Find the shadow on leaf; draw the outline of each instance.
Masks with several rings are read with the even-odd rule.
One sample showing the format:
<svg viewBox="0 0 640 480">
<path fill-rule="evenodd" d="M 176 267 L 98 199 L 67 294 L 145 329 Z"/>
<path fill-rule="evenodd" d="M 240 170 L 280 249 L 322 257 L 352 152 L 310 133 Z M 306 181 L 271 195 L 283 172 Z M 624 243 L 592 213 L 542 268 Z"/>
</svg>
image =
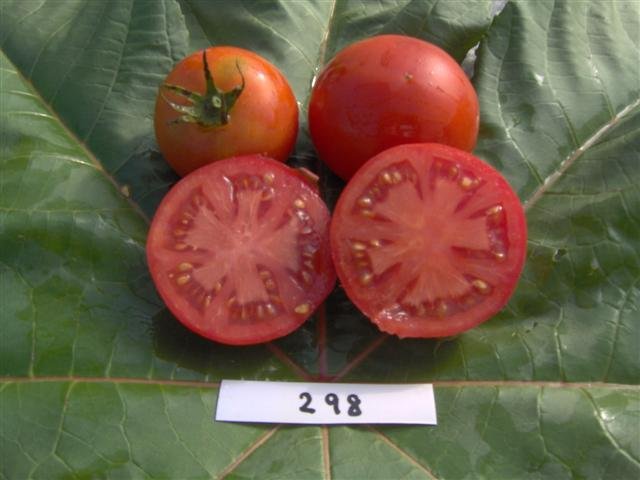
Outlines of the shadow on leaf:
<svg viewBox="0 0 640 480">
<path fill-rule="evenodd" d="M 158 358 L 176 364 L 176 371 L 178 375 L 183 371 L 189 371 L 204 374 L 211 380 L 218 380 L 224 378 L 277 379 L 286 377 L 288 370 L 275 360 L 264 345 L 246 346 L 229 346 L 211 341 L 192 332 L 182 325 L 167 309 L 163 309 L 153 317 L 151 334 L 153 339 L 153 347 Z M 189 376 L 187 372 L 181 376 Z"/>
</svg>

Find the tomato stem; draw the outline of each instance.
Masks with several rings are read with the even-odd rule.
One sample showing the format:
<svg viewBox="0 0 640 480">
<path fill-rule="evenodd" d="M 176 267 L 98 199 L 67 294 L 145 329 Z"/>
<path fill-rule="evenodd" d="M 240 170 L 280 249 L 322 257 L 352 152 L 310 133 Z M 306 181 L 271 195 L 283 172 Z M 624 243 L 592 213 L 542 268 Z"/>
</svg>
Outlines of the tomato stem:
<svg viewBox="0 0 640 480">
<path fill-rule="evenodd" d="M 242 93 L 245 87 L 245 80 L 237 59 L 235 64 L 241 79 L 240 84 L 225 92 L 219 89 L 216 85 L 208 64 L 205 49 L 202 53 L 203 67 L 206 89 L 203 95 L 180 86 L 166 83 L 161 86 L 181 97 L 187 104 L 173 102 L 164 95 L 161 96 L 173 109 L 182 115 L 169 122 L 170 124 L 179 123 L 195 123 L 206 128 L 225 125 L 229 123 L 229 113 Z"/>
</svg>

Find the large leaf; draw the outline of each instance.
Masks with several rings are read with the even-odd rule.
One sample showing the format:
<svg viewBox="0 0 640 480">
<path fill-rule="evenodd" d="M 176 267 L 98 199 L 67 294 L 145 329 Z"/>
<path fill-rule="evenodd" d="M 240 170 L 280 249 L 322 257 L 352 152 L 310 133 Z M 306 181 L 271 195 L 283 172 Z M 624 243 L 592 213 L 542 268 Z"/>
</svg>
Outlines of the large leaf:
<svg viewBox="0 0 640 480">
<path fill-rule="evenodd" d="M 640 474 L 640 41 L 639 2 L 511 2 L 494 18 L 503 1 L 274 1 L 18 0 L 0 2 L 0 339 L 0 474 L 2 478 L 393 478 L 638 478 Z M 174 63 L 190 51 L 212 44 L 232 44 L 255 50 L 283 69 L 292 84 L 304 114 L 313 77 L 335 52 L 352 41 L 382 32 L 406 33 L 438 43 L 460 60 L 479 41 L 473 79 L 482 103 L 481 133 L 476 153 L 505 173 L 525 203 L 529 228 L 529 251 L 523 278 L 510 304 L 490 322 L 455 338 L 443 340 L 400 340 L 382 335 L 352 306 L 339 287 L 315 316 L 297 332 L 277 342 L 249 348 L 230 348 L 206 341 L 183 329 L 160 302 L 150 281 L 143 254 L 148 219 L 176 177 L 163 162 L 152 133 L 152 112 L 157 87 Z M 440 424 L 436 427 L 295 427 L 224 424 L 211 419 L 222 378 L 396 382 L 434 382 Z M 332 204 L 343 185 L 317 161 L 304 125 L 291 162 L 317 169 L 326 199 Z"/>
</svg>

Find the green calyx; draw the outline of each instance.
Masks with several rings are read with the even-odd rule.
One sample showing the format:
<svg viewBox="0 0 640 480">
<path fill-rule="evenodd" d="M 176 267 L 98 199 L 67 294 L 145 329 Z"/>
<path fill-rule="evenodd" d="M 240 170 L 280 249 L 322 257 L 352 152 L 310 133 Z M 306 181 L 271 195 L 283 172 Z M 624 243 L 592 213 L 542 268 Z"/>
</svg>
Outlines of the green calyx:
<svg viewBox="0 0 640 480">
<path fill-rule="evenodd" d="M 165 83 L 162 87 L 173 92 L 187 100 L 190 104 L 184 105 L 173 102 L 163 95 L 164 100 L 176 111 L 182 115 L 168 123 L 195 123 L 203 127 L 211 127 L 225 125 L 229 122 L 229 113 L 245 87 L 245 80 L 236 59 L 236 67 L 242 80 L 241 84 L 226 92 L 221 91 L 215 84 L 213 77 L 209 68 L 205 52 L 202 52 L 203 66 L 206 85 L 206 90 L 204 95 L 179 86 Z"/>
</svg>

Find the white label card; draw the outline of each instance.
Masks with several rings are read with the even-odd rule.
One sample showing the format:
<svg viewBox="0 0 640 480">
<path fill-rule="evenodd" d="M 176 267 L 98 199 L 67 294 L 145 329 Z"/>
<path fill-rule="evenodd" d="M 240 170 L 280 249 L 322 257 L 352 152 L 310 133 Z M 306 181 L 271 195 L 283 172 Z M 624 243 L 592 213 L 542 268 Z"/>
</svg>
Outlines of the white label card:
<svg viewBox="0 0 640 480">
<path fill-rule="evenodd" d="M 437 421 L 433 386 L 429 384 L 361 384 L 222 380 L 215 417 L 216 421 L 309 424 L 421 424 L 436 425 Z"/>
</svg>

